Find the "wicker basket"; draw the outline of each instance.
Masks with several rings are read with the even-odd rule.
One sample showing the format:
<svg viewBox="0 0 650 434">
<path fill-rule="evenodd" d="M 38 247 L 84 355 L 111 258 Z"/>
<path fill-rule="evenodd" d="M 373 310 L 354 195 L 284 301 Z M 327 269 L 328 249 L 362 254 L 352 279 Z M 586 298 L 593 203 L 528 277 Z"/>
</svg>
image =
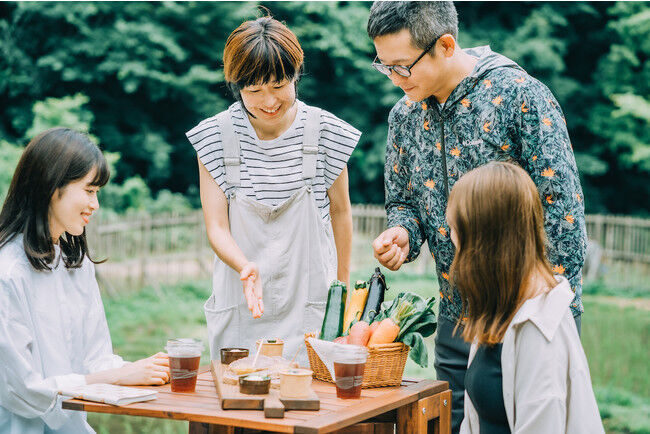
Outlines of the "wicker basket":
<svg viewBox="0 0 650 434">
<path fill-rule="evenodd" d="M 390 386 L 397 386 L 401 384 L 402 377 L 410 348 L 404 344 L 398 343 L 375 345 L 368 347 L 368 358 L 365 367 L 362 388 L 370 388 Z M 306 335 L 305 342 L 311 369 L 313 372 L 313 377 L 326 382 L 334 383 L 329 371 L 325 366 L 306 338 L 311 336 Z"/>
</svg>

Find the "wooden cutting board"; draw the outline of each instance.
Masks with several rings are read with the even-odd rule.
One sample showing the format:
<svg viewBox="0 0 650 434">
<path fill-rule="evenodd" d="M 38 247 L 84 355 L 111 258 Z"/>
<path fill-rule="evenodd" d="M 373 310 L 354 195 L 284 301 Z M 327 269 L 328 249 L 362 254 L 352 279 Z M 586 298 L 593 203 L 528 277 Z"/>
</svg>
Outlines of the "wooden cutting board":
<svg viewBox="0 0 650 434">
<path fill-rule="evenodd" d="M 224 384 L 221 375 L 221 364 L 217 361 L 211 361 L 211 371 L 217 392 L 221 402 L 221 406 L 223 410 L 233 409 L 252 410 L 264 410 L 265 417 L 270 418 L 284 418 L 284 410 L 312 410 L 316 411 L 320 409 L 320 400 L 316 394 L 312 389 L 310 397 L 297 399 L 297 398 L 286 399 L 281 397 L 278 390 L 270 389 L 269 393 L 264 395 L 250 395 L 239 393 L 239 385 Z"/>
</svg>

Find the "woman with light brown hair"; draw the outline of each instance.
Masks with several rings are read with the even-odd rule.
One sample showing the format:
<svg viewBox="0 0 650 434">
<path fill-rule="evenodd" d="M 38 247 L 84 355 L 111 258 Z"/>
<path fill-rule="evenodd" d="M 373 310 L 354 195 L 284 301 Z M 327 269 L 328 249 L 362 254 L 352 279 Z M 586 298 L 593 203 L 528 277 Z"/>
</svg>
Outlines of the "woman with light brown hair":
<svg viewBox="0 0 650 434">
<path fill-rule="evenodd" d="M 570 309 L 574 295 L 565 277 L 554 276 L 545 254 L 544 214 L 537 188 L 527 173 L 512 163 L 492 162 L 463 175 L 452 189 L 447 210 L 447 217 L 456 251 L 450 276 L 460 292 L 467 315 L 459 326 L 463 338 L 472 344 L 465 380 L 465 416 L 460 433 L 604 433 L 592 388 L 587 362 Z"/>
<path fill-rule="evenodd" d="M 213 293 L 204 306 L 208 328 L 212 357 L 216 357 L 220 348 L 233 346 L 253 348 L 258 338 L 282 338 L 285 342 L 285 353 L 291 357 L 303 340 L 305 332 L 319 330 L 322 324 L 329 284 L 334 279 L 349 282 L 352 223 L 346 164 L 360 137 L 357 130 L 332 114 L 299 101 L 296 96 L 296 86 L 303 68 L 304 55 L 297 38 L 284 24 L 268 16 L 243 23 L 229 35 L 223 54 L 225 81 L 236 100 L 228 109 L 204 120 L 186 134 L 199 159 L 200 191 L 208 238 L 216 256 L 213 274 Z M 305 356 L 298 359 L 306 364 Z"/>
</svg>

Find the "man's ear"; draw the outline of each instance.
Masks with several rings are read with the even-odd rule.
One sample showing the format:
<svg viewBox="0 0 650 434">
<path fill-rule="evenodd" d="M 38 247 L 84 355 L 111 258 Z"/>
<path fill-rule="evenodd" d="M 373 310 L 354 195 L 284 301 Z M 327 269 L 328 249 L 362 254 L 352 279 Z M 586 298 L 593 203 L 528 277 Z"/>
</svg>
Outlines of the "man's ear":
<svg viewBox="0 0 650 434">
<path fill-rule="evenodd" d="M 440 37 L 436 46 L 438 46 L 442 53 L 446 57 L 451 57 L 455 52 L 457 45 L 455 38 L 450 34 L 445 34 Z"/>
</svg>

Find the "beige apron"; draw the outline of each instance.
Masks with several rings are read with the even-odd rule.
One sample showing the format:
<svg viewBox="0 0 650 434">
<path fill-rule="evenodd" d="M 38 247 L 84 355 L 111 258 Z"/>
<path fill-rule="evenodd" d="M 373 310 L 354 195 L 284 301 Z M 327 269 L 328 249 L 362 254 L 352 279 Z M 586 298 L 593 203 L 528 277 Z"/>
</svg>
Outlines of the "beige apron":
<svg viewBox="0 0 650 434">
<path fill-rule="evenodd" d="M 255 352 L 255 340 L 262 338 L 279 338 L 285 341 L 284 358 L 292 358 L 300 345 L 303 345 L 297 359 L 303 367 L 308 365 L 303 341 L 305 332 L 320 331 L 324 314 L 329 283 L 336 278 L 337 259 L 331 221 L 324 221 L 317 206 L 311 186 L 315 176 L 320 132 L 320 110 L 309 106 L 304 132 L 302 172 L 305 185 L 283 203 L 274 207 L 257 202 L 240 192 L 240 148 L 238 139 L 233 130 L 229 112 L 225 111 L 220 116 L 221 137 L 224 148 L 226 183 L 235 188 L 228 198 L 230 229 L 232 235 L 248 260 L 257 263 L 262 281 L 264 312 L 261 318 L 254 319 L 247 306 L 239 274 L 216 257 L 213 272 L 213 293 L 204 306 L 209 335 L 211 356 L 213 360 L 219 360 L 219 349 L 227 347 L 243 347 Z"/>
</svg>

